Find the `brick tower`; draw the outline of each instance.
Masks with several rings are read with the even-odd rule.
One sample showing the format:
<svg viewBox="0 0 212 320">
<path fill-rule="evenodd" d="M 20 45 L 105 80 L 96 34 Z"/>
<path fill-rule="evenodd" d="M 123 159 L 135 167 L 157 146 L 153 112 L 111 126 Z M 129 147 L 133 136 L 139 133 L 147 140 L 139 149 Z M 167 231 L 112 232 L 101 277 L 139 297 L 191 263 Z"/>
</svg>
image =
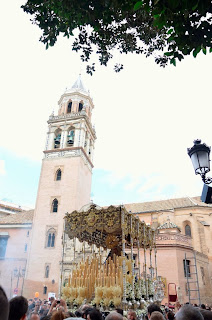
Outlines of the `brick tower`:
<svg viewBox="0 0 212 320">
<path fill-rule="evenodd" d="M 90 201 L 92 170 L 93 165 L 92 163 L 95 139 L 96 139 L 95 131 L 91 123 L 92 111 L 94 107 L 93 102 L 89 94 L 85 89 L 79 76 L 71 89 L 67 89 L 58 102 L 59 106 L 58 115 L 51 115 L 48 121 L 48 131 L 41 171 L 36 204 L 33 225 L 33 230 L 31 248 L 27 266 L 27 271 L 24 286 L 24 295 L 27 297 L 34 297 L 35 292 L 39 292 L 39 298 L 47 297 L 46 292 L 54 292 L 58 296 L 60 281 L 60 276 L 62 252 L 62 237 L 64 225 L 64 216 L 66 212 L 71 212 L 79 209 Z"/>
</svg>

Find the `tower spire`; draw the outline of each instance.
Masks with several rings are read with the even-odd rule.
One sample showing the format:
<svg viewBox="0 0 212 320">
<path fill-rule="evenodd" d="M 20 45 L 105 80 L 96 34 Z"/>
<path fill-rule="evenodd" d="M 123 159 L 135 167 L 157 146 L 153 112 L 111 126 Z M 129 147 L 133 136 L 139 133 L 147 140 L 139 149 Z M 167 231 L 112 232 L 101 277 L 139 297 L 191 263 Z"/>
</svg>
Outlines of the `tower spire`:
<svg viewBox="0 0 212 320">
<path fill-rule="evenodd" d="M 81 78 L 81 74 L 80 73 L 77 79 L 74 84 L 73 83 L 72 89 L 79 89 L 85 91 L 86 91 L 85 87 L 84 86 Z"/>
</svg>

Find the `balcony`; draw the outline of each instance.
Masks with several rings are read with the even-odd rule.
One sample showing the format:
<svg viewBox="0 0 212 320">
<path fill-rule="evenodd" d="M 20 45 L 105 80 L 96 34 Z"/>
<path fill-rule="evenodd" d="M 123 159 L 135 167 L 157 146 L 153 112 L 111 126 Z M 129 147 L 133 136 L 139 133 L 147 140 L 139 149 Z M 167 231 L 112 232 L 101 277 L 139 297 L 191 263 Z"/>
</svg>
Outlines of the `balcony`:
<svg viewBox="0 0 212 320">
<path fill-rule="evenodd" d="M 70 113 L 59 115 L 56 116 L 52 115 L 49 116 L 49 121 L 47 122 L 52 122 L 56 120 L 60 120 L 75 119 L 79 118 L 81 116 L 86 116 L 87 118 L 87 113 L 83 110 L 80 112 L 74 113 Z"/>
</svg>

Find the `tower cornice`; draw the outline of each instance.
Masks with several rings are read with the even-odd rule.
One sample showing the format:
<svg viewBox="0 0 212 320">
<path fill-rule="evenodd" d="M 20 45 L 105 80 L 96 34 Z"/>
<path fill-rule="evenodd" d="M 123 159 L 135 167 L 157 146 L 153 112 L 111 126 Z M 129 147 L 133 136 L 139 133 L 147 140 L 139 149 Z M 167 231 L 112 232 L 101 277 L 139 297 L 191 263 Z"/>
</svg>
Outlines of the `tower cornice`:
<svg viewBox="0 0 212 320">
<path fill-rule="evenodd" d="M 92 109 L 94 108 L 94 104 L 92 98 L 91 99 L 90 95 L 86 94 L 86 93 L 79 90 L 74 89 L 74 90 L 72 89 L 71 91 L 67 91 L 62 94 L 58 102 L 58 104 L 59 106 L 65 97 L 68 97 L 76 95 L 82 96 L 81 97 L 89 100 L 91 107 L 92 105 Z"/>
<path fill-rule="evenodd" d="M 96 132 L 92 125 L 90 120 L 87 115 L 85 111 L 81 110 L 83 111 L 76 113 L 71 113 L 54 116 L 55 115 L 50 115 L 49 120 L 46 122 L 49 124 L 58 123 L 65 120 L 75 120 L 84 118 L 88 126 L 90 131 L 93 135 L 94 139 L 96 139 Z"/>
<path fill-rule="evenodd" d="M 78 151 L 82 152 L 86 159 L 89 163 L 91 166 L 92 169 L 94 166 L 93 164 L 86 153 L 82 147 L 69 147 L 67 148 L 60 148 L 48 150 L 43 151 L 44 154 L 48 154 L 59 153 L 62 155 L 65 155 L 69 153 L 67 152 L 74 151 Z"/>
</svg>

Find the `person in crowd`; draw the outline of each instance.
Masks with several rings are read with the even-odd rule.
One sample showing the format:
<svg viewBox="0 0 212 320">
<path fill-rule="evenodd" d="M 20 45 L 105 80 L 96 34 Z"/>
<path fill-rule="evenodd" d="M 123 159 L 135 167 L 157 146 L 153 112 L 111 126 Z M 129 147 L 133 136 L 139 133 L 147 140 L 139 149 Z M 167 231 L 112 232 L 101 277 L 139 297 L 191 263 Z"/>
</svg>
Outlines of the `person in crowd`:
<svg viewBox="0 0 212 320">
<path fill-rule="evenodd" d="M 59 300 L 54 300 L 56 299 L 52 300 L 52 301 L 51 305 L 47 314 L 51 314 L 54 311 L 59 311 L 59 310 L 65 313 L 66 312 L 68 311 L 67 308 L 66 302 L 63 299 Z"/>
<path fill-rule="evenodd" d="M 40 320 L 40 318 L 38 314 L 39 313 L 33 312 L 32 312 L 30 316 L 30 320 Z"/>
<path fill-rule="evenodd" d="M 169 320 L 174 320 L 175 316 L 175 315 L 172 311 L 168 311 L 166 314 L 166 319 Z"/>
<path fill-rule="evenodd" d="M 123 309 L 119 308 L 116 308 L 115 311 L 122 315 L 124 320 L 128 320 L 127 319 L 124 315 Z"/>
<path fill-rule="evenodd" d="M 82 318 L 87 319 L 87 316 L 93 309 L 94 308 L 89 306 L 87 307 L 82 308 Z"/>
<path fill-rule="evenodd" d="M 40 301 L 38 301 L 40 300 L 36 301 L 34 309 L 32 309 L 32 312 L 37 313 L 39 314 L 40 310 Z"/>
<path fill-rule="evenodd" d="M 33 299 L 29 299 L 28 304 L 28 314 L 32 314 L 30 313 L 34 310 L 35 306 L 35 301 L 34 303 Z"/>
<path fill-rule="evenodd" d="M 162 313 L 158 311 L 154 311 L 151 313 L 150 320 L 164 320 L 164 317 Z"/>
<path fill-rule="evenodd" d="M 17 296 L 13 298 L 9 301 L 9 315 L 8 320 L 25 320 L 27 316 L 28 304 L 28 302 L 26 298 L 22 296 Z"/>
<path fill-rule="evenodd" d="M 1 286 L 0 287 L 0 310 L 1 320 L 6 320 L 8 319 L 9 309 L 9 303 L 6 295 L 5 292 Z"/>
<path fill-rule="evenodd" d="M 50 314 L 43 317 L 40 318 L 40 320 L 50 320 L 51 319 L 51 315 Z"/>
<path fill-rule="evenodd" d="M 205 304 L 201 304 L 200 308 L 201 306 L 201 309 L 206 309 L 206 308 Z"/>
<path fill-rule="evenodd" d="M 123 320 L 123 316 L 119 313 L 115 311 L 113 311 L 109 313 L 109 316 L 108 314 L 105 320 Z"/>
<path fill-rule="evenodd" d="M 33 303 L 33 299 L 28 299 L 28 306 L 29 306 Z"/>
<path fill-rule="evenodd" d="M 92 308 L 92 306 L 88 304 L 84 304 L 80 306 L 82 307 L 79 308 L 79 310 L 81 313 L 82 315 L 84 311 L 88 308 Z"/>
<path fill-rule="evenodd" d="M 132 310 L 129 310 L 127 314 L 127 319 L 130 320 L 136 320 L 137 318 L 136 312 Z"/>
<path fill-rule="evenodd" d="M 69 311 L 65 312 L 65 318 L 76 318 L 76 315 L 72 312 Z"/>
<path fill-rule="evenodd" d="M 148 319 L 150 319 L 150 317 L 152 313 L 152 312 L 157 311 L 161 313 L 162 313 L 162 311 L 158 305 L 153 303 L 152 303 L 147 307 L 147 311 Z"/>
<path fill-rule="evenodd" d="M 88 320 L 103 320 L 101 312 L 97 309 L 95 308 L 92 309 L 92 310 L 88 312 L 87 319 Z"/>
<path fill-rule="evenodd" d="M 178 320 L 204 320 L 203 316 L 202 315 L 199 310 L 191 305 L 187 304 L 183 306 L 182 306 L 179 311 L 175 314 L 175 319 Z"/>
<path fill-rule="evenodd" d="M 123 309 L 119 308 L 116 308 L 115 311 L 119 313 L 123 316 Z"/>
<path fill-rule="evenodd" d="M 46 316 L 48 312 L 48 306 L 45 302 L 44 305 L 43 303 L 40 309 L 40 312 L 39 313 L 40 317 Z"/>
<path fill-rule="evenodd" d="M 204 320 L 212 320 L 212 312 L 206 309 L 200 309 L 200 311 L 203 316 Z"/>
<path fill-rule="evenodd" d="M 81 310 L 76 310 L 75 313 L 75 317 L 81 318 L 82 316 L 82 312 L 79 311 Z"/>
<path fill-rule="evenodd" d="M 51 315 L 51 320 L 64 320 L 65 319 L 65 315 L 63 311 L 60 310 L 58 311 L 53 312 L 52 317 Z"/>
</svg>

